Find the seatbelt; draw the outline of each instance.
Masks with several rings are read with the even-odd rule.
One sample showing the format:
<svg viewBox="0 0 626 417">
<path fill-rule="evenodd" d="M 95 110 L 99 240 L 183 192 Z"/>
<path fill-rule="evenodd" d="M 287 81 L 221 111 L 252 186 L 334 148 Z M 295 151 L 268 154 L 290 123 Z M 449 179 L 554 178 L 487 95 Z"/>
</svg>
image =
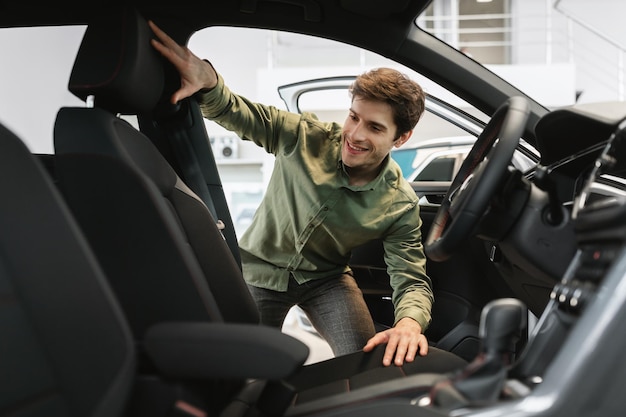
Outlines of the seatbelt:
<svg viewBox="0 0 626 417">
<path fill-rule="evenodd" d="M 167 132 L 168 141 L 173 145 L 173 149 L 179 163 L 179 166 L 182 172 L 185 184 L 191 188 L 201 199 L 205 204 L 211 213 L 218 227 L 220 222 L 223 230 L 223 223 L 220 219 L 204 177 L 200 170 L 200 166 L 189 138 L 183 131 L 176 129 L 177 130 L 172 130 Z"/>
<path fill-rule="evenodd" d="M 191 98 L 187 98 L 178 104 L 175 111 L 168 111 L 156 119 L 160 128 L 155 134 L 160 136 L 168 144 L 170 156 L 174 160 L 180 175 L 185 183 L 206 205 L 213 217 L 237 263 L 241 268 L 241 260 L 237 238 L 227 202 L 223 190 L 221 181 L 201 112 L 197 101 Z M 163 148 L 157 145 L 163 154 Z M 155 127 L 146 126 L 147 130 Z"/>
</svg>

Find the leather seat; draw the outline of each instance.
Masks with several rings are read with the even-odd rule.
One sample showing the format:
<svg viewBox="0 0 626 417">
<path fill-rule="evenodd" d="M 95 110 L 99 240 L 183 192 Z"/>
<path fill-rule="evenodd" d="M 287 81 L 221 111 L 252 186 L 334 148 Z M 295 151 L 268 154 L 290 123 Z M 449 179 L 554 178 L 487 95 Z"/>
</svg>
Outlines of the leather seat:
<svg viewBox="0 0 626 417">
<path fill-rule="evenodd" d="M 0 410 L 3 415 L 43 417 L 85 417 L 89 416 L 112 417 L 123 415 L 135 375 L 135 353 L 132 336 L 117 302 L 103 273 L 63 200 L 44 167 L 15 135 L 0 124 L 0 188 L 3 192 L 0 214 L 0 330 L 2 336 L 0 360 Z"/>
<path fill-rule="evenodd" d="M 94 103 L 93 108 L 64 108 L 59 111 L 54 132 L 59 185 L 94 250 L 118 297 L 140 347 L 141 365 L 146 375 L 144 388 L 153 393 L 169 386 L 169 378 L 186 381 L 185 392 L 204 392 L 204 407 L 226 416 L 244 415 L 250 410 L 260 408 L 267 415 L 297 414 L 299 405 L 307 403 L 312 410 L 332 403 L 331 396 L 339 406 L 351 401 L 345 394 L 354 389 L 403 378 L 407 375 L 428 372 L 445 373 L 461 368 L 467 363 L 453 354 L 433 348 L 429 355 L 403 367 L 381 367 L 383 346 L 371 354 L 357 353 L 302 367 L 307 351 L 303 344 L 277 331 L 258 325 L 258 314 L 239 267 L 206 205 L 188 188 L 147 137 L 117 114 L 150 114 L 157 106 L 164 92 L 163 61 L 149 43 L 151 32 L 144 18 L 133 9 L 123 9 L 118 15 L 100 17 L 88 26 L 70 78 L 69 90 L 83 100 Z M 398 389 L 389 385 L 379 391 L 394 396 Z M 187 105 L 198 115 L 197 103 L 189 99 Z M 248 378 L 257 379 L 250 385 Z M 409 385 L 401 388 L 406 393 Z"/>
<path fill-rule="evenodd" d="M 160 58 L 149 44 L 151 33 L 145 21 L 136 12 L 99 17 L 102 23 L 87 28 L 70 78 L 69 90 L 84 101 L 91 95 L 95 101 L 95 108 L 62 108 L 58 113 L 54 131 L 57 175 L 61 189 L 91 242 L 125 309 L 135 333 L 142 334 L 150 325 L 163 320 L 223 320 L 240 323 L 258 323 L 259 319 L 255 304 L 242 280 L 232 276 L 239 267 L 221 240 L 221 233 L 206 206 L 182 181 L 149 140 L 134 127 L 116 115 L 150 113 L 160 99 L 164 84 L 163 66 Z"/>
<path fill-rule="evenodd" d="M 137 383 L 144 372 L 137 369 L 136 340 L 126 320 L 126 315 L 79 226 L 44 166 L 11 131 L 0 125 L 0 184 L 4 197 L 0 209 L 0 327 L 2 338 L 0 393 L 0 408 L 4 414 L 39 417 L 113 417 L 125 415 L 147 416 L 172 415 L 195 407 L 191 394 L 179 395 L 182 386 L 189 390 L 192 384 L 180 383 L 171 377 L 155 390 L 154 385 Z M 276 330 L 255 325 L 207 323 L 201 332 L 212 336 L 217 341 L 205 351 L 224 360 L 212 360 L 213 368 L 199 367 L 216 379 L 225 375 L 232 379 L 231 363 L 242 355 L 242 368 L 247 376 L 272 377 L 280 378 L 293 373 L 304 361 L 308 352 L 306 346 Z M 177 322 L 177 332 L 183 331 L 195 323 Z M 157 326 L 152 330 L 157 338 L 164 334 Z M 229 348 L 220 356 L 210 349 Z M 272 355 L 265 361 L 260 360 L 268 350 Z M 219 387 L 208 387 L 217 395 Z M 258 339 L 267 343 L 252 343 Z"/>
</svg>

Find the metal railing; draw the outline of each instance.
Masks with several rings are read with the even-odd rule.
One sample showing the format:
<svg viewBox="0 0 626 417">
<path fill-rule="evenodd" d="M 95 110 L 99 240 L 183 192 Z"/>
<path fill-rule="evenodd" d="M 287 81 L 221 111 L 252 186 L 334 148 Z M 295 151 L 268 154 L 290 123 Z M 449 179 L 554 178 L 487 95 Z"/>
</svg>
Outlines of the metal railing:
<svg viewBox="0 0 626 417">
<path fill-rule="evenodd" d="M 459 15 L 454 1 L 450 1 L 444 14 L 423 15 L 418 18 L 418 25 L 458 49 L 468 48 L 477 52 L 473 55 L 479 55 L 482 48 L 500 49 L 500 56 L 504 58 L 499 62 L 483 62 L 489 64 L 509 64 L 534 62 L 549 65 L 557 63 L 574 63 L 579 91 L 576 96 L 587 93 L 592 100 L 622 100 L 626 99 L 625 46 L 590 23 L 567 10 L 561 4 L 561 0 L 546 0 L 545 10 L 538 8 L 525 15 L 502 13 Z"/>
<path fill-rule="evenodd" d="M 568 37 L 568 54 L 572 62 L 577 63 L 581 56 L 586 56 L 578 50 L 582 48 L 584 52 L 591 52 L 587 45 L 576 37 L 574 33 L 574 26 L 577 26 L 614 49 L 616 54 L 614 63 L 607 69 L 602 63 L 607 63 L 606 58 L 599 61 L 592 59 L 586 61 L 580 64 L 588 68 L 587 73 L 593 74 L 600 70 L 600 74 L 612 73 L 616 74 L 616 81 L 617 99 L 622 101 L 625 97 L 624 56 L 626 52 L 626 48 L 618 41 L 587 22 L 564 9 L 560 6 L 561 0 L 554 0 L 553 8 L 567 19 Z M 613 62 L 609 58 L 609 62 Z M 598 79 L 597 81 L 603 81 Z"/>
</svg>

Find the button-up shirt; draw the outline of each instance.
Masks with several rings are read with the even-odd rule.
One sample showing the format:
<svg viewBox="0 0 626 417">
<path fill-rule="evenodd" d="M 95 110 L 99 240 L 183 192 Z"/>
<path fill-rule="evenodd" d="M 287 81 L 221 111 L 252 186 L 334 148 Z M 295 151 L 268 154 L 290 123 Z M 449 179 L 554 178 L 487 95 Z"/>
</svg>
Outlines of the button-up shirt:
<svg viewBox="0 0 626 417">
<path fill-rule="evenodd" d="M 418 198 L 395 161 L 388 155 L 378 176 L 366 185 L 352 187 L 341 160 L 341 126 L 336 123 L 321 122 L 311 113 L 298 114 L 253 102 L 231 92 L 218 74 L 218 86 L 197 95 L 203 115 L 234 132 L 242 139 L 252 141 L 275 156 L 275 165 L 268 188 L 251 224 L 239 241 L 244 278 L 251 285 L 277 291 L 286 291 L 291 274 L 300 285 L 310 280 L 332 277 L 351 272 L 349 262 L 353 248 L 375 239 L 382 239 L 385 261 L 390 279 L 396 322 L 404 317 L 414 318 L 425 330 L 429 323 L 433 299 L 431 282 L 425 271 L 425 258 L 421 238 Z"/>
</svg>

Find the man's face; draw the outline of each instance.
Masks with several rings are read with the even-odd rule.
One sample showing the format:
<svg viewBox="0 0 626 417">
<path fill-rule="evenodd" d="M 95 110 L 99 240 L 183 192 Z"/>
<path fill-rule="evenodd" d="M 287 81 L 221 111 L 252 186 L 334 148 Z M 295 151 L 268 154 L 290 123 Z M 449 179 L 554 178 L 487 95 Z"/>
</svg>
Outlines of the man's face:
<svg viewBox="0 0 626 417">
<path fill-rule="evenodd" d="M 342 163 L 356 172 L 377 172 L 382 162 L 394 147 L 400 147 L 410 136 L 411 132 L 406 132 L 396 139 L 397 127 L 393 119 L 392 109 L 390 105 L 384 102 L 364 99 L 357 96 L 353 99 L 350 110 L 343 127 L 342 136 Z"/>
</svg>

